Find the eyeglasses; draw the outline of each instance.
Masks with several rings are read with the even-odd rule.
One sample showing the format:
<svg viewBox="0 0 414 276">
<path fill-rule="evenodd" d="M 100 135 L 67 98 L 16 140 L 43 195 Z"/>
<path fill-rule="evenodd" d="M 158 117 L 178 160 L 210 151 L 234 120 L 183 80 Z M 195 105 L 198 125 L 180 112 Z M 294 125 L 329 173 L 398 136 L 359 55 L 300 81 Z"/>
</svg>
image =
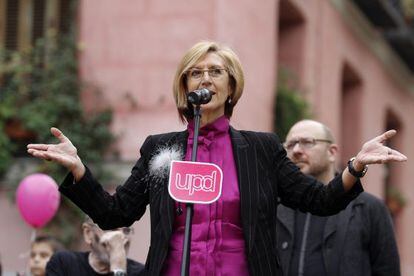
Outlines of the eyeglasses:
<svg viewBox="0 0 414 276">
<path fill-rule="evenodd" d="M 208 74 L 211 78 L 216 79 L 218 79 L 224 76 L 225 72 L 227 72 L 227 69 L 221 68 L 211 68 L 209 69 L 191 69 L 187 71 L 187 76 L 192 79 L 195 80 L 200 80 L 203 76 L 205 72 L 208 72 Z"/>
<path fill-rule="evenodd" d="M 295 139 L 288 141 L 286 141 L 283 145 L 286 150 L 289 151 L 293 150 L 296 144 L 300 144 L 298 145 L 303 149 L 309 149 L 315 146 L 317 142 L 333 143 L 332 142 L 332 141 L 325 139 L 305 138 L 298 138 L 300 139 Z"/>
</svg>

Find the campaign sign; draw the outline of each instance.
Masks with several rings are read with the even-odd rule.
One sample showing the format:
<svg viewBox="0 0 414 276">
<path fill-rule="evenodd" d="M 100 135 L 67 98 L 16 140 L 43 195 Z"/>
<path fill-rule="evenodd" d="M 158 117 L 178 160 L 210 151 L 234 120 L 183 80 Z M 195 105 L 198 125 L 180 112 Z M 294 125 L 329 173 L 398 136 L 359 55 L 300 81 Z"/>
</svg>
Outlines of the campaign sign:
<svg viewBox="0 0 414 276">
<path fill-rule="evenodd" d="M 179 202 L 208 204 L 214 202 L 220 197 L 222 189 L 222 180 L 223 176 L 222 171 L 217 165 L 210 163 L 183 161 L 174 161 L 171 162 L 170 171 L 169 184 L 168 188 L 172 198 Z"/>
</svg>

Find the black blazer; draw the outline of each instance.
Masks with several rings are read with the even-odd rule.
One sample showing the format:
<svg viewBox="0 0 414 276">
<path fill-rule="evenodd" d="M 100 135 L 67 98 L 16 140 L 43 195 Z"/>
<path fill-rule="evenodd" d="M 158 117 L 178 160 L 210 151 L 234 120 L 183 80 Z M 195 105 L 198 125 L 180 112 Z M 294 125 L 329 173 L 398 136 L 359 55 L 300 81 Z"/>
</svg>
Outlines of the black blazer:
<svg viewBox="0 0 414 276">
<path fill-rule="evenodd" d="M 324 265 L 328 276 L 345 276 L 349 275 L 356 276 L 364 276 L 368 275 L 381 276 L 400 276 L 400 261 L 391 218 L 388 210 L 384 203 L 379 199 L 372 195 L 364 192 L 349 204 L 346 209 L 335 215 L 329 217 L 326 222 L 323 233 L 322 249 Z M 280 259 L 285 275 L 288 275 L 293 248 L 293 242 L 295 238 L 295 211 L 282 205 L 278 209 L 277 229 L 278 233 L 277 239 L 278 241 Z"/>
<path fill-rule="evenodd" d="M 305 175 L 286 157 L 286 153 L 275 134 L 246 131 L 240 131 L 230 128 L 230 132 L 240 191 L 241 215 L 250 275 L 282 275 L 277 252 L 276 231 L 276 220 L 278 199 L 287 206 L 320 215 L 331 215 L 340 211 L 363 190 L 359 181 L 348 193 L 344 192 L 341 176 L 336 178 L 327 186 Z M 87 169 L 84 177 L 77 183 L 73 185 L 73 177 L 70 173 L 60 187 L 60 191 L 92 218 L 103 230 L 130 225 L 141 218 L 145 211 L 147 204 L 150 204 L 151 238 L 146 264 L 146 270 L 149 275 L 160 275 L 165 260 L 169 249 L 169 242 L 173 229 L 174 213 L 174 202 L 168 192 L 168 178 L 158 181 L 148 174 L 148 163 L 160 148 L 174 146 L 180 148 L 184 156 L 187 144 L 188 131 L 184 131 L 151 136 L 147 138 L 140 150 L 141 156 L 133 168 L 130 176 L 127 181 L 116 189 L 116 193 L 112 196 L 105 192 Z"/>
</svg>

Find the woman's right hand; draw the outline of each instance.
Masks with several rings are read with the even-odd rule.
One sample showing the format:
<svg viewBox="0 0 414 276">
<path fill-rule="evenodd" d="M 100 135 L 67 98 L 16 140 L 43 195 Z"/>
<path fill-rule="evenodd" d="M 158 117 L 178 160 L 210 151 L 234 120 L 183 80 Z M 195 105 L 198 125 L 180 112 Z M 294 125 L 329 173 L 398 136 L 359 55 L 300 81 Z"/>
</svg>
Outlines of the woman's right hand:
<svg viewBox="0 0 414 276">
<path fill-rule="evenodd" d="M 31 144 L 27 145 L 28 153 L 35 157 L 54 162 L 58 163 L 65 167 L 70 171 L 71 171 L 76 181 L 80 180 L 83 176 L 85 172 L 85 167 L 77 154 L 77 149 L 72 143 L 59 129 L 52 127 L 50 132 L 61 141 L 57 144 Z"/>
</svg>

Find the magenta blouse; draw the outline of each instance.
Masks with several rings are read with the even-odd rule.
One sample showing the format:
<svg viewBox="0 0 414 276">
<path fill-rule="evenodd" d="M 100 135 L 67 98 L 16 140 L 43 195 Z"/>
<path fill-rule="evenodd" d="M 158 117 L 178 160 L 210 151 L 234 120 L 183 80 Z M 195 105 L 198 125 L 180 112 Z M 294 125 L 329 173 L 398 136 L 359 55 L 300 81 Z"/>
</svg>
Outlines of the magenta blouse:
<svg viewBox="0 0 414 276">
<path fill-rule="evenodd" d="M 197 161 L 214 163 L 222 169 L 223 175 L 222 195 L 216 202 L 209 204 L 195 204 L 192 225 L 191 254 L 190 263 L 190 275 L 235 275 L 240 276 L 249 275 L 240 214 L 240 199 L 237 174 L 229 131 L 229 120 L 223 115 L 212 123 L 200 128 L 198 142 Z M 184 214 L 175 217 L 169 252 L 163 267 L 162 275 L 180 275 L 186 212 L 185 204 L 181 204 Z M 194 122 L 189 122 L 188 127 L 189 135 L 185 160 L 190 161 L 192 152 L 194 129 Z"/>
</svg>

